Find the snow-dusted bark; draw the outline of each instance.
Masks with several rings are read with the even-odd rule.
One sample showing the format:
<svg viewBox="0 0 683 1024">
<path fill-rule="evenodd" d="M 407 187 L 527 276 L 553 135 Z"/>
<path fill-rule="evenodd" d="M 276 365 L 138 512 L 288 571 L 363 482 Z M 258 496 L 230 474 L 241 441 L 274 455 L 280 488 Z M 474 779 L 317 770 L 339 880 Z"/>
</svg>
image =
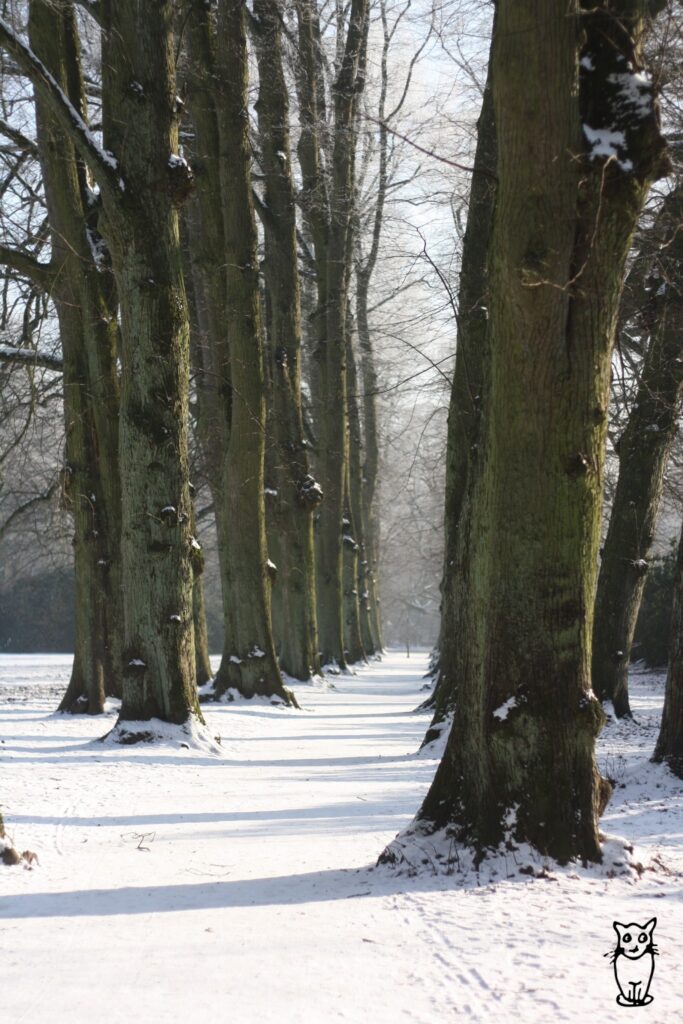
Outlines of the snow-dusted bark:
<svg viewBox="0 0 683 1024">
<path fill-rule="evenodd" d="M 491 382 L 481 430 L 482 451 L 466 515 L 458 524 L 470 549 L 465 599 L 457 603 L 457 709 L 445 753 L 415 823 L 384 852 L 383 860 L 401 864 L 407 847 L 439 831 L 485 856 L 489 849 L 525 843 L 557 861 L 602 859 L 597 821 L 611 789 L 597 771 L 593 748 L 604 717 L 590 682 L 592 615 L 600 530 L 600 511 L 612 344 L 625 263 L 634 227 L 651 181 L 668 169 L 652 93 L 647 111 L 626 111 L 611 76 L 639 64 L 641 42 L 647 24 L 645 4 L 594 5 L 579 18 L 579 5 L 550 9 L 545 0 L 500 0 L 492 62 L 498 179 L 489 262 Z M 582 136 L 582 123 L 622 130 L 628 147 L 619 162 L 595 153 Z M 446 870 L 448 843 L 441 846 Z"/>
</svg>

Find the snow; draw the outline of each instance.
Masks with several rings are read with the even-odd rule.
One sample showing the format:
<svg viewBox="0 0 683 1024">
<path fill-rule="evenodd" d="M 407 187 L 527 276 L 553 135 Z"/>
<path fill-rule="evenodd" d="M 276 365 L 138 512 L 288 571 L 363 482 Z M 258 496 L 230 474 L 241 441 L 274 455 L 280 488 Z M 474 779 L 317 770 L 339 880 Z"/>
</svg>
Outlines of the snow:
<svg viewBox="0 0 683 1024">
<path fill-rule="evenodd" d="M 518 705 L 514 695 L 493 711 L 493 716 L 500 721 L 505 721 L 508 717 L 509 713 Z"/>
<path fill-rule="evenodd" d="M 557 867 L 510 854 L 497 876 L 421 874 L 413 878 L 371 866 L 387 843 L 410 823 L 436 767 L 437 760 L 416 754 L 430 716 L 416 711 L 428 654 L 408 658 L 395 652 L 355 673 L 335 676 L 335 690 L 294 684 L 301 711 L 256 701 L 202 706 L 210 735 L 223 737 L 217 753 L 181 746 L 173 729 L 162 743 L 124 746 L 94 742 L 115 724 L 114 707 L 103 719 L 52 714 L 70 674 L 69 657 L 0 655 L 0 797 L 10 840 L 38 854 L 38 866 L 0 868 L 0 984 L 4 1019 L 29 1024 L 128 1024 L 129 1020 L 192 1024 L 228 1015 L 237 1024 L 319 1023 L 427 1024 L 461 1018 L 489 1024 L 599 1021 L 608 1024 L 625 1020 L 608 954 L 614 947 L 613 921 L 656 921 L 659 952 L 645 1021 L 666 1024 L 680 1016 L 680 965 L 683 960 L 683 785 L 664 768 L 650 763 L 663 699 L 663 677 L 636 671 L 631 682 L 635 721 L 609 721 L 599 740 L 599 765 L 617 784 L 604 818 L 607 863 L 624 872 L 608 879 L 606 868 Z M 627 867 L 638 858 L 646 869 L 640 875 Z"/>
<path fill-rule="evenodd" d="M 169 168 L 175 169 L 177 168 L 188 167 L 187 161 L 182 155 L 176 154 L 171 154 L 168 159 L 168 164 Z"/>
<path fill-rule="evenodd" d="M 622 104 L 630 114 L 640 118 L 646 117 L 651 113 L 653 104 L 653 90 L 651 77 L 647 73 L 630 70 L 624 73 L 610 74 L 606 80 L 617 87 L 620 99 Z"/>
<path fill-rule="evenodd" d="M 615 158 L 622 170 L 627 171 L 631 170 L 633 166 L 632 161 L 623 157 L 626 147 L 625 132 L 603 128 L 595 129 L 583 123 L 583 131 L 590 148 L 590 158 L 595 159 L 599 157 Z"/>
</svg>

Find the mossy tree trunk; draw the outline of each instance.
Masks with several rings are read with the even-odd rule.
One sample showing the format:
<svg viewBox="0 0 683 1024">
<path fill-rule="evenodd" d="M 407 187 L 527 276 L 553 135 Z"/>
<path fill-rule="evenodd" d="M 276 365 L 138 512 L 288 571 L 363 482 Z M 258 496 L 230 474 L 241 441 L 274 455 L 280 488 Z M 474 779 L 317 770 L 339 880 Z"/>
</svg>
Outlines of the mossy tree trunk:
<svg viewBox="0 0 683 1024">
<path fill-rule="evenodd" d="M 457 602 L 465 597 L 469 551 L 465 533 L 460 526 L 475 477 L 475 467 L 479 452 L 479 436 L 490 371 L 488 320 L 488 255 L 495 196 L 496 140 L 492 85 L 492 67 L 490 61 L 477 130 L 477 139 L 466 229 L 464 233 L 458 298 L 457 345 L 449 408 L 447 440 L 444 529 L 444 565 L 441 586 L 441 620 L 438 647 L 438 681 L 428 704 L 434 708 L 434 716 L 423 742 L 428 743 L 439 734 L 441 724 L 454 709 L 457 689 L 458 669 L 456 648 L 460 638 L 457 623 Z"/>
<path fill-rule="evenodd" d="M 358 661 L 378 651 L 378 640 L 374 631 L 375 619 L 372 612 L 370 557 L 368 551 L 366 509 L 364 500 L 365 482 L 363 474 L 363 439 L 362 435 L 357 366 L 352 337 L 349 332 L 347 340 L 349 430 L 349 478 L 347 517 L 350 521 L 350 533 L 357 547 L 356 574 L 353 589 L 357 592 L 353 610 L 357 624 L 353 628 L 359 635 L 360 642 L 357 646 Z M 348 584 L 345 579 L 345 591 Z"/>
<path fill-rule="evenodd" d="M 351 451 L 345 475 L 344 490 L 344 503 L 342 523 L 343 591 L 344 641 L 344 654 L 347 664 L 355 664 L 365 659 L 365 653 L 362 639 L 359 586 L 359 566 L 361 554 L 361 547 L 357 538 L 357 522 L 354 516 L 351 476 Z"/>
<path fill-rule="evenodd" d="M 648 563 L 669 455 L 677 432 L 683 374 L 683 192 L 680 185 L 666 197 L 653 230 L 660 240 L 648 239 L 648 248 L 656 247 L 649 275 L 645 275 L 645 294 L 641 295 L 639 325 L 642 334 L 650 338 L 642 366 L 640 381 L 628 423 L 618 443 L 619 476 L 603 551 L 597 589 L 592 661 L 593 687 L 600 700 L 612 700 L 617 717 L 629 716 L 628 673 L 632 644 L 648 568 Z"/>
<path fill-rule="evenodd" d="M 316 4 L 310 0 L 297 0 L 299 60 L 297 83 L 301 129 L 298 150 L 302 174 L 301 201 L 308 233 L 314 249 L 317 296 L 315 316 L 316 349 L 311 360 L 314 391 L 317 466 L 324 497 L 316 525 L 316 557 L 319 641 L 322 661 L 345 668 L 343 522 L 345 506 L 345 484 L 348 461 L 348 420 L 346 352 L 351 218 L 353 212 L 357 101 L 364 81 L 363 55 L 367 37 L 368 11 L 366 0 L 355 0 L 350 6 L 345 37 L 338 40 L 339 68 L 331 90 L 332 109 L 329 126 L 321 60 L 320 25 Z M 330 164 L 326 168 L 322 155 L 325 147 Z M 323 133 L 332 141 L 323 147 Z"/>
<path fill-rule="evenodd" d="M 97 212 L 88 183 L 86 166 L 38 93 L 36 97 L 37 141 L 50 225 L 53 275 L 50 293 L 56 305 L 62 342 L 66 446 L 63 490 L 65 505 L 73 515 L 75 572 L 75 658 L 70 681 L 59 710 L 101 713 L 105 696 L 121 696 L 123 623 L 120 558 L 121 496 L 118 460 L 118 384 L 116 361 L 118 339 L 112 277 L 105 248 L 97 230 Z M 33 0 L 30 7 L 29 34 L 32 48 L 85 119 L 87 112 L 80 62 L 78 34 L 73 4 Z"/>
<path fill-rule="evenodd" d="M 638 5 L 550 9 L 542 0 L 499 0 L 492 60 L 498 183 L 489 261 L 491 356 L 490 393 L 481 430 L 481 450 L 470 501 L 459 526 L 471 548 L 467 566 L 467 600 L 457 601 L 458 703 L 453 728 L 434 780 L 410 833 L 416 837 L 442 829 L 483 856 L 490 847 L 524 842 L 559 861 L 601 859 L 597 822 L 610 789 L 595 769 L 594 744 L 604 716 L 590 686 L 592 614 L 600 529 L 600 510 L 611 352 L 624 267 L 633 230 L 650 182 L 667 169 L 650 86 L 638 112 L 622 104 L 622 78 L 639 66 L 645 11 Z M 624 152 L 607 159 L 582 139 L 582 127 L 624 132 Z M 389 862 L 402 858 L 402 839 L 382 855 Z"/>
<path fill-rule="evenodd" d="M 193 609 L 192 520 L 188 455 L 189 329 L 183 278 L 177 210 L 191 189 L 191 172 L 178 153 L 178 119 L 172 3 L 163 0 L 151 10 L 128 0 L 104 3 L 102 44 L 104 141 L 108 151 L 115 153 L 121 181 L 116 203 L 110 202 L 110 193 L 103 195 L 108 234 L 121 304 L 123 368 L 121 402 L 120 456 L 123 498 L 123 567 L 125 624 L 124 683 L 120 722 L 158 718 L 180 725 L 193 715 L 201 719 L 196 695 Z"/>
<path fill-rule="evenodd" d="M 266 540 L 264 487 L 265 429 L 265 372 L 260 320 L 257 244 L 251 185 L 247 87 L 248 67 L 244 8 L 240 0 L 222 0 L 218 8 L 216 36 L 216 114 L 220 151 L 220 203 L 223 222 L 226 312 L 231 381 L 231 415 L 228 442 L 222 469 L 222 511 L 219 520 L 219 544 L 224 548 L 224 573 L 225 647 L 216 680 L 217 697 L 232 686 L 245 696 L 278 696 L 290 703 L 296 702 L 284 687 L 276 657 L 271 624 L 270 581 Z"/>
<path fill-rule="evenodd" d="M 178 152 L 173 3 L 162 0 L 151 11 L 130 0 L 105 0 L 99 12 L 102 24 L 103 124 L 104 146 L 100 147 L 81 115 L 32 51 L 24 46 L 5 21 L 0 20 L 0 43 L 27 73 L 52 116 L 69 137 L 99 184 L 102 204 L 102 232 L 109 246 L 120 304 L 122 373 L 119 427 L 119 452 L 122 498 L 122 576 L 124 595 L 124 677 L 120 722 L 158 717 L 172 723 L 185 723 L 192 714 L 201 720 L 194 682 L 190 508 L 187 441 L 189 372 L 188 321 L 182 275 L 177 209 L 188 193 L 192 176 Z M 126 728 L 128 742 L 135 732 Z"/>
<path fill-rule="evenodd" d="M 379 468 L 379 438 L 377 406 L 378 380 L 369 321 L 369 290 L 372 267 L 367 263 L 362 267 L 357 268 L 356 285 L 356 313 L 360 358 L 360 384 L 362 395 L 363 457 L 361 470 L 362 488 L 361 496 L 365 538 L 365 566 L 364 579 L 370 635 L 373 653 L 381 651 L 383 646 L 379 580 L 379 528 L 376 509 Z"/>
<path fill-rule="evenodd" d="M 313 515 L 321 500 L 321 490 L 310 473 L 301 402 L 301 349 L 302 333 L 294 187 L 292 178 L 287 89 L 282 63 L 280 11 L 274 0 L 257 0 L 254 7 L 259 75 L 259 96 L 256 106 L 258 117 L 261 167 L 264 175 L 264 203 L 260 210 L 265 239 L 265 276 L 268 293 L 268 354 L 271 399 L 270 418 L 273 448 L 270 487 L 275 492 L 268 504 L 273 534 L 277 535 L 277 584 L 280 628 L 276 636 L 281 666 L 290 675 L 304 681 L 319 670 L 313 529 Z"/>
</svg>

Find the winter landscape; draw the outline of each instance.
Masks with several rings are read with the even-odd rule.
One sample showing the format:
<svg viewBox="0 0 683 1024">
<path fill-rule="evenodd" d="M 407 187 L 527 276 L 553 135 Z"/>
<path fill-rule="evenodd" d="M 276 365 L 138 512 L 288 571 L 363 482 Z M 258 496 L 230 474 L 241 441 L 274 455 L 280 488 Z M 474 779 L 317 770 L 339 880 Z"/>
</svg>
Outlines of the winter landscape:
<svg viewBox="0 0 683 1024">
<path fill-rule="evenodd" d="M 211 1019 L 284 1024 L 426 1024 L 460 1018 L 491 1024 L 679 1019 L 683 1000 L 683 0 L 0 0 L 0 1024 L 196 1024 Z"/>
<path fill-rule="evenodd" d="M 417 755 L 426 717 L 414 710 L 423 698 L 425 654 L 410 657 L 395 651 L 352 676 L 335 680 L 335 689 L 297 687 L 302 712 L 262 704 L 220 705 L 206 715 L 212 732 L 221 736 L 221 753 L 208 756 L 173 743 L 115 751 L 96 742 L 115 717 L 112 708 L 104 721 L 53 715 L 52 706 L 70 671 L 69 658 L 4 656 L 0 661 L 0 771 L 20 813 L 12 816 L 12 831 L 40 855 L 33 870 L 0 874 L 0 973 L 5 1019 L 26 1024 L 60 1024 L 99 1016 L 110 1024 L 131 1020 L 185 1022 L 228 1013 L 234 1021 L 329 1021 L 430 1022 L 452 1016 L 474 1021 L 620 1021 L 623 1015 L 609 957 L 615 938 L 612 922 L 657 918 L 658 957 L 652 986 L 653 1002 L 641 1015 L 653 1024 L 672 1022 L 680 1011 L 683 946 L 683 784 L 665 768 L 649 763 L 661 710 L 663 677 L 636 670 L 631 680 L 636 722 L 609 722 L 599 740 L 598 763 L 617 785 L 601 827 L 634 847 L 621 862 L 643 865 L 641 870 L 565 867 L 513 854 L 478 874 L 439 876 L 428 870 L 415 877 L 397 877 L 373 866 L 383 847 L 410 821 L 432 777 L 438 753 Z M 521 873 L 530 862 L 541 879 Z"/>
</svg>

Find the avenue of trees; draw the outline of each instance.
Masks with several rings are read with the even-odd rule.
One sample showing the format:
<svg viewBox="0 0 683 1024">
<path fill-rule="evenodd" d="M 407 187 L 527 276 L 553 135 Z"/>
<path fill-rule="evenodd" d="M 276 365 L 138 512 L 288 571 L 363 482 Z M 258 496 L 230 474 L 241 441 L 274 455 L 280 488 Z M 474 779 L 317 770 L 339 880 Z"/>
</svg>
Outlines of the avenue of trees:
<svg viewBox="0 0 683 1024">
<path fill-rule="evenodd" d="M 6 312 L 0 366 L 8 390 L 20 371 L 32 404 L 58 380 L 63 404 L 64 460 L 57 487 L 73 524 L 76 651 L 62 712 L 100 714 L 109 695 L 122 700 L 113 738 L 124 744 L 153 738 L 155 719 L 192 731 L 203 726 L 198 687 L 211 679 L 199 521 L 213 517 L 222 597 L 223 651 L 210 698 L 263 696 L 297 707 L 286 681 L 344 669 L 382 651 L 379 495 L 384 434 L 379 407 L 381 348 L 372 313 L 389 276 L 380 259 L 388 208 L 398 188 L 419 209 L 414 149 L 467 177 L 456 284 L 424 244 L 423 270 L 445 302 L 458 343 L 445 375 L 449 390 L 445 469 L 440 626 L 428 741 L 450 725 L 444 756 L 415 822 L 382 855 L 383 862 L 411 866 L 410 843 L 438 833 L 483 855 L 505 843 L 524 843 L 559 861 L 601 861 L 599 819 L 612 789 L 596 768 L 595 745 L 608 699 L 617 717 L 630 714 L 627 674 L 661 503 L 676 442 L 683 380 L 683 206 L 677 90 L 681 21 L 678 3 L 661 0 L 498 0 L 485 11 L 491 30 L 489 68 L 478 79 L 482 101 L 467 162 L 406 139 L 394 127 L 427 47 L 442 24 L 432 7 L 415 20 L 401 58 L 388 69 L 397 31 L 412 5 L 366 0 L 330 7 L 315 0 L 163 0 L 151 6 L 124 0 L 34 0 L 7 5 L 0 26 L 5 106 L 0 131 L 10 158 L 0 251 Z M 683 537 L 676 566 L 670 664 L 657 758 L 683 777 Z M 412 468 L 399 483 L 405 523 L 430 514 L 408 495 Z M 419 615 L 435 600 L 426 581 L 405 604 Z M 602 522 L 606 478 L 614 473 L 607 529 Z M 462 58 L 476 78 L 475 56 Z"/>
</svg>

